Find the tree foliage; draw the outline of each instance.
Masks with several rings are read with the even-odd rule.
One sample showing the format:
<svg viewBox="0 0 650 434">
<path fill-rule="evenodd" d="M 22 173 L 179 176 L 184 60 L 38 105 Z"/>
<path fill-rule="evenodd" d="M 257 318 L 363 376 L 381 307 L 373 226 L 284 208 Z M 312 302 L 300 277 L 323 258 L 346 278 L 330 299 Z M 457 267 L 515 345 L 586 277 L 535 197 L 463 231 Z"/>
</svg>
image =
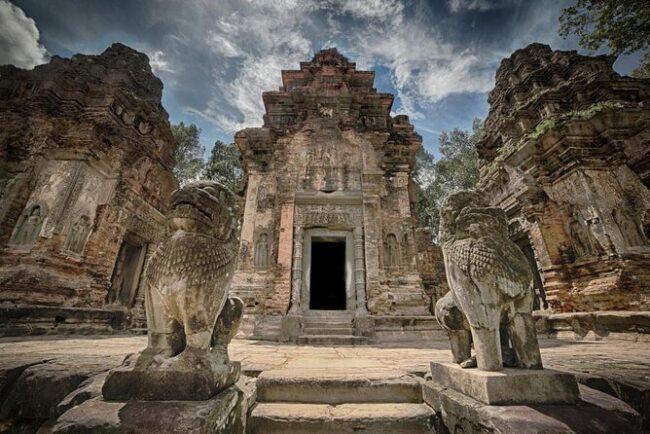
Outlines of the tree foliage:
<svg viewBox="0 0 650 434">
<path fill-rule="evenodd" d="M 200 143 L 200 135 L 201 131 L 196 125 L 192 124 L 187 125 L 182 122 L 178 124 L 170 126 L 177 145 L 174 156 L 175 158 L 175 165 L 173 172 L 179 184 L 182 185 L 194 180 L 200 179 L 205 165 L 203 157 L 204 149 Z"/>
<path fill-rule="evenodd" d="M 433 235 L 437 240 L 439 225 L 439 210 L 443 200 L 451 193 L 461 190 L 475 188 L 479 178 L 478 159 L 478 154 L 475 146 L 482 132 L 482 122 L 475 118 L 472 131 L 465 131 L 457 128 L 449 132 L 443 132 L 439 138 L 441 158 L 436 162 L 433 156 L 422 147 L 416 156 L 416 169 L 413 177 L 420 187 L 420 193 L 418 207 L 418 218 L 420 224 L 430 229 Z"/>
<path fill-rule="evenodd" d="M 650 2 L 646 0 L 577 0 L 574 5 L 563 9 L 560 19 L 560 35 L 566 38 L 569 34 L 576 34 L 579 39 L 579 44 L 584 48 L 593 52 L 606 44 L 612 54 L 628 54 L 650 49 Z M 646 53 L 643 57 L 640 66 L 634 71 L 632 75 L 649 77 L 648 73 L 650 69 L 650 54 Z"/>
<path fill-rule="evenodd" d="M 203 178 L 221 182 L 235 192 L 237 186 L 243 174 L 240 162 L 240 153 L 237 147 L 234 143 L 226 144 L 218 140 L 214 145 L 204 171 Z"/>
</svg>

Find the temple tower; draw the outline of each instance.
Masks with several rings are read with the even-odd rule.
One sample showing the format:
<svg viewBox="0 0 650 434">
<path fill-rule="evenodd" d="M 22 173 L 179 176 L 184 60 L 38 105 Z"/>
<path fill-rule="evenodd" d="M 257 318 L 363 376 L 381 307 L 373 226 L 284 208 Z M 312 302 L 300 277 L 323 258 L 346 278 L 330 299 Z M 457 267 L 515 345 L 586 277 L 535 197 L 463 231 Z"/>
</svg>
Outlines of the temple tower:
<svg viewBox="0 0 650 434">
<path fill-rule="evenodd" d="M 373 87 L 374 71 L 360 71 L 334 48 L 318 52 L 310 62 L 301 63 L 299 70 L 283 71 L 281 89 L 262 94 L 266 110 L 263 127 L 241 130 L 234 138 L 242 154 L 247 180 L 239 264 L 233 283 L 233 293 L 244 299 L 254 335 L 276 336 L 282 339 L 299 340 L 311 323 L 339 320 L 341 325 L 350 322 L 357 337 L 373 335 L 376 317 L 429 317 L 429 300 L 423 289 L 418 271 L 415 236 L 415 195 L 411 176 L 415 155 L 422 141 L 405 115 L 390 117 L 393 95 L 377 92 Z"/>
</svg>

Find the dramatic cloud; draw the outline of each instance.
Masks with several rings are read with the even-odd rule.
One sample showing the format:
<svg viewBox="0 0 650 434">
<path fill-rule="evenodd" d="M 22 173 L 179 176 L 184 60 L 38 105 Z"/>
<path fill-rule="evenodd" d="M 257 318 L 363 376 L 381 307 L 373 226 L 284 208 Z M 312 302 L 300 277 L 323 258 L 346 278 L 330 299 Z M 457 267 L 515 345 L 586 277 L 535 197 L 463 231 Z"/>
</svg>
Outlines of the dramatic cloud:
<svg viewBox="0 0 650 434">
<path fill-rule="evenodd" d="M 473 118 L 486 116 L 486 93 L 493 85 L 494 74 L 502 58 L 534 41 L 549 43 L 556 49 L 575 48 L 575 43 L 557 37 L 558 14 L 571 0 L 438 0 L 223 0 L 215 1 L 151 0 L 120 3 L 120 8 L 104 0 L 12 0 L 20 9 L 4 0 L 0 1 L 0 54 L 2 61 L 32 66 L 43 61 L 44 49 L 39 44 L 39 29 L 43 37 L 42 41 L 51 53 L 67 56 L 77 52 L 99 53 L 114 41 L 120 41 L 149 55 L 153 69 L 165 83 L 163 101 L 173 121 L 196 122 L 203 130 L 207 148 L 215 139 L 230 140 L 237 129 L 261 125 L 264 110 L 261 92 L 279 89 L 282 69 L 295 69 L 321 48 L 336 47 L 361 69 L 376 70 L 376 88 L 396 94 L 393 112 L 407 114 L 414 120 L 428 147 L 434 148 L 440 131 L 455 128 L 471 128 Z M 19 54 L 27 55 L 28 62 L 15 58 Z"/>
<path fill-rule="evenodd" d="M 512 3 L 512 0 L 448 0 L 447 4 L 451 12 L 455 13 L 463 11 L 485 11 L 500 8 L 504 6 L 508 3 Z"/>
<path fill-rule="evenodd" d="M 152 69 L 155 73 L 160 72 L 173 72 L 172 68 L 170 67 L 169 63 L 165 58 L 165 54 L 161 51 L 155 51 L 149 55 L 150 63 Z"/>
<path fill-rule="evenodd" d="M 390 71 L 391 83 L 398 96 L 397 111 L 421 118 L 421 107 L 437 102 L 451 94 L 469 92 L 483 92 L 490 89 L 493 71 L 482 68 L 481 59 L 474 50 L 454 46 L 443 41 L 442 37 L 424 23 L 412 22 L 405 26 L 408 19 L 403 3 L 395 0 L 331 0 L 323 2 L 250 1 L 247 8 L 241 4 L 235 13 L 220 15 L 207 37 L 207 45 L 214 55 L 233 60 L 214 66 L 212 72 L 213 84 L 212 95 L 205 108 L 191 107 L 192 111 L 229 132 L 245 127 L 261 124 L 263 106 L 260 96 L 263 91 L 276 89 L 280 83 L 281 69 L 295 69 L 300 61 L 308 60 L 314 51 L 324 47 L 337 47 L 357 62 L 360 68 L 385 67 Z"/>
<path fill-rule="evenodd" d="M 0 0 L 0 64 L 12 64 L 19 67 L 30 69 L 46 61 L 46 50 L 39 42 L 39 31 L 33 19 L 27 17 L 23 10 L 5 0 Z"/>
</svg>

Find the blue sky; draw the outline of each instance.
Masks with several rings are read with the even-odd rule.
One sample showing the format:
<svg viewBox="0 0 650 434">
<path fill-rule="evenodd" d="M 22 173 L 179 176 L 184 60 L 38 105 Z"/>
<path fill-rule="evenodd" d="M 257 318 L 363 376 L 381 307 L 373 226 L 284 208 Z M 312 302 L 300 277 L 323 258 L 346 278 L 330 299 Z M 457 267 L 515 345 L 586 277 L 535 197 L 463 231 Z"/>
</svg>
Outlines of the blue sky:
<svg viewBox="0 0 650 434">
<path fill-rule="evenodd" d="M 557 35 L 559 14 L 571 0 L 278 0 L 14 0 L 0 0 L 0 64 L 10 63 L 29 68 L 46 61 L 53 55 L 68 57 L 75 53 L 98 54 L 114 42 L 122 42 L 149 55 L 155 73 L 164 83 L 163 103 L 173 122 L 196 123 L 202 130 L 202 141 L 208 152 L 215 140 L 232 141 L 233 133 L 241 128 L 261 125 L 263 110 L 261 92 L 279 88 L 281 69 L 297 69 L 300 61 L 308 60 L 321 48 L 335 46 L 361 69 L 376 70 L 376 89 L 397 95 L 392 112 L 408 114 L 423 138 L 425 147 L 437 155 L 439 131 L 457 128 L 470 129 L 473 118 L 484 118 L 487 113 L 487 93 L 493 86 L 495 72 L 502 58 L 532 42 L 548 43 L 555 49 L 578 49 L 575 39 L 564 40 Z M 619 73 L 626 74 L 636 65 L 639 55 L 621 57 L 615 66 Z"/>
</svg>

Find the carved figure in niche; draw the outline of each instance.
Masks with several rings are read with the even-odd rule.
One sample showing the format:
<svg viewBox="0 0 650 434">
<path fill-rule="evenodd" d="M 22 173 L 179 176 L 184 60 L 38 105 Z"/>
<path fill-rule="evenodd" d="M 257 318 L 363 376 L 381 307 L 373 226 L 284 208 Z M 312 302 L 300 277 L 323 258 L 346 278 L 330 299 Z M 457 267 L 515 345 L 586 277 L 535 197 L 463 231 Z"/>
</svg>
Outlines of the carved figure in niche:
<svg viewBox="0 0 650 434">
<path fill-rule="evenodd" d="M 632 247 L 645 245 L 646 241 L 642 232 L 634 217 L 626 210 L 613 209 L 612 214 L 613 218 L 622 234 L 627 244 Z"/>
<path fill-rule="evenodd" d="M 239 364 L 230 363 L 226 347 L 236 333 L 243 311 L 243 303 L 240 299 L 227 297 L 235 266 L 238 243 L 238 214 L 235 195 L 219 183 L 207 181 L 189 183 L 172 193 L 170 212 L 167 218 L 172 233 L 154 252 L 145 271 L 145 305 L 148 322 L 148 346 L 135 361 L 111 372 L 104 385 L 103 394 L 106 399 L 191 400 L 204 400 L 236 382 L 239 377 Z"/>
<path fill-rule="evenodd" d="M 46 210 L 40 205 L 33 205 L 27 207 L 19 219 L 13 235 L 9 243 L 20 246 L 30 246 L 35 243 L 40 233 L 44 218 L 46 214 Z"/>
<path fill-rule="evenodd" d="M 260 234 L 256 245 L 255 252 L 254 264 L 256 268 L 261 269 L 267 268 L 269 264 L 269 254 L 268 235 L 265 233 Z"/>
<path fill-rule="evenodd" d="M 263 186 L 259 186 L 257 193 L 257 206 L 256 206 L 258 210 L 262 210 L 270 208 L 272 206 L 272 202 L 273 196 L 267 192 L 267 189 Z"/>
<path fill-rule="evenodd" d="M 598 254 L 597 243 L 591 232 L 586 225 L 586 222 L 582 215 L 579 211 L 574 211 L 573 215 L 568 224 L 568 233 L 571 239 L 577 258 L 592 256 Z"/>
<path fill-rule="evenodd" d="M 403 240 L 401 246 L 401 250 L 402 250 L 401 254 L 402 264 L 403 266 L 408 267 L 410 264 L 409 244 L 408 235 L 405 233 L 403 236 Z"/>
<path fill-rule="evenodd" d="M 397 239 L 395 235 L 391 233 L 387 235 L 386 239 L 385 256 L 385 266 L 388 268 L 395 268 L 399 267 L 400 260 L 399 255 L 399 247 Z"/>
<path fill-rule="evenodd" d="M 440 237 L 448 281 L 454 303 L 461 311 L 469 324 L 475 349 L 478 368 L 487 371 L 497 371 L 503 369 L 500 326 L 503 322 L 507 325 L 518 368 L 542 368 L 542 363 L 532 313 L 534 296 L 532 271 L 523 252 L 509 239 L 506 216 L 502 209 L 489 206 L 481 193 L 473 191 L 463 191 L 450 195 L 445 201 L 441 209 Z"/>
<path fill-rule="evenodd" d="M 86 241 L 91 229 L 91 225 L 90 218 L 86 215 L 81 215 L 72 225 L 64 243 L 63 249 L 74 253 L 81 254 L 85 246 Z"/>
</svg>

